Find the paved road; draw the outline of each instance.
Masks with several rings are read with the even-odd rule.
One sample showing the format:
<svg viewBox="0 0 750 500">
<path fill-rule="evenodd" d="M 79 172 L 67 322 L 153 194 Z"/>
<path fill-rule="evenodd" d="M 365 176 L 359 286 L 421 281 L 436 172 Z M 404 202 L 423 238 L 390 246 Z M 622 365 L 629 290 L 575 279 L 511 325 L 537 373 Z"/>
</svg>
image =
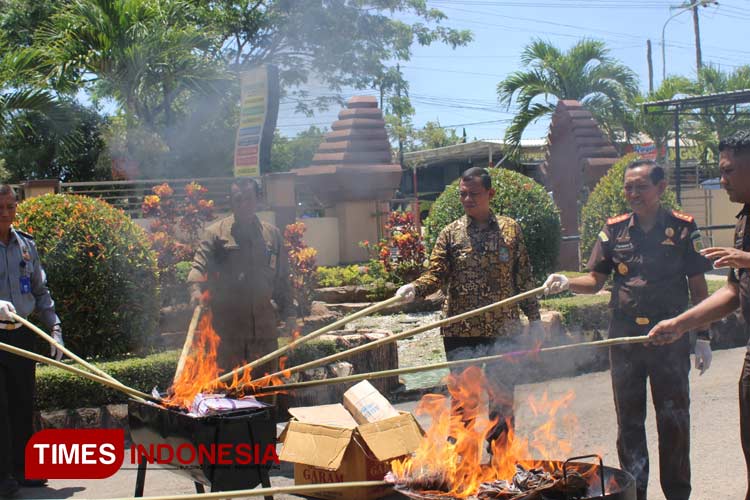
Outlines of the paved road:
<svg viewBox="0 0 750 500">
<path fill-rule="evenodd" d="M 745 485 L 745 470 L 739 440 L 739 423 L 737 397 L 737 382 L 745 348 L 715 352 L 713 367 L 703 376 L 691 371 L 692 397 L 692 426 L 693 500 L 718 500 L 743 498 Z M 528 432 L 530 424 L 534 419 L 526 402 L 531 395 L 538 400 L 547 391 L 549 398 L 560 398 L 572 389 L 576 396 L 564 414 L 569 424 L 574 416 L 578 423 L 564 428 L 562 436 L 571 442 L 575 454 L 602 453 L 606 464 L 617 465 L 615 448 L 616 426 L 608 371 L 577 376 L 521 386 L 517 390 L 519 435 Z M 107 480 L 86 481 L 52 480 L 47 488 L 22 490 L 20 498 L 118 498 L 132 496 L 135 480 L 135 470 L 124 468 Z M 168 471 L 153 469 L 147 474 L 145 492 L 146 496 L 194 493 L 191 482 Z M 652 445 L 650 449 L 652 475 L 649 487 L 650 500 L 664 500 L 658 484 L 658 466 L 656 432 L 652 408 L 649 404 L 647 431 Z M 291 468 L 287 465 L 273 472 L 272 485 L 292 485 Z M 412 401 L 397 405 L 404 410 L 412 410 L 417 402 Z M 278 495 L 277 500 L 295 499 L 300 497 Z"/>
</svg>

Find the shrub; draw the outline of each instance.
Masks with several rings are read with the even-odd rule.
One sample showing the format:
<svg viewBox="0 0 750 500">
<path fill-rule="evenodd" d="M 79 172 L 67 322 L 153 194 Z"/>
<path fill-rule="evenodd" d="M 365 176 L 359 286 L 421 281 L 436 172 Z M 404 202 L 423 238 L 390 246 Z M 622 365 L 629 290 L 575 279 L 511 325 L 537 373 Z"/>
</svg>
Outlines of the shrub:
<svg viewBox="0 0 750 500">
<path fill-rule="evenodd" d="M 101 384 L 54 367 L 45 366 L 38 368 L 36 376 L 36 409 L 41 410 L 51 410 L 69 408 L 97 407 L 102 405 L 127 402 L 128 396 L 123 393 L 107 387 Z M 171 385 L 180 351 L 176 350 L 151 355 L 144 358 L 133 358 L 122 360 L 96 363 L 97 367 L 108 373 L 127 386 L 149 394 L 154 387 L 164 390 Z"/>
<path fill-rule="evenodd" d="M 577 295 L 575 296 L 543 299 L 539 302 L 543 309 L 561 312 L 563 325 L 568 328 L 580 328 L 583 330 L 607 330 L 610 314 L 608 305 L 610 297 L 609 295 Z"/>
<path fill-rule="evenodd" d="M 491 204 L 493 211 L 498 215 L 504 215 L 515 219 L 521 227 L 532 265 L 535 279 L 540 282 L 553 270 L 558 255 L 561 231 L 559 211 L 543 187 L 532 179 L 519 173 L 505 169 L 489 168 L 493 186 L 496 192 Z M 458 178 L 439 196 L 431 208 L 429 216 L 425 222 L 427 233 L 426 241 L 427 247 L 431 250 L 439 233 L 444 227 L 464 214 L 459 198 Z"/>
<path fill-rule="evenodd" d="M 313 291 L 316 285 L 316 260 L 317 251 L 313 248 L 308 246 L 302 239 L 306 228 L 304 223 L 298 222 L 286 226 L 284 233 L 284 244 L 288 253 L 292 282 L 295 298 L 297 302 L 300 316 L 307 316 L 310 312 Z"/>
<path fill-rule="evenodd" d="M 640 157 L 634 153 L 623 157 L 611 167 L 607 174 L 602 177 L 591 193 L 581 212 L 581 254 L 585 259 L 589 256 L 598 235 L 608 218 L 630 211 L 629 205 L 624 197 L 623 188 L 623 182 L 625 167 L 631 162 Z M 663 206 L 672 209 L 679 209 L 675 195 L 671 188 L 667 188 L 661 199 Z"/>
<path fill-rule="evenodd" d="M 148 241 L 147 234 L 123 212 L 98 199 L 71 195 L 46 195 L 26 200 L 18 206 L 18 227 L 34 236 L 63 327 L 66 343 L 73 351 L 82 356 L 116 356 L 149 346 L 157 329 L 159 308 L 156 259 Z"/>
<path fill-rule="evenodd" d="M 350 265 L 348 266 L 330 266 L 332 267 L 320 266 L 317 267 L 316 276 L 318 286 L 323 287 L 356 286 L 359 285 L 370 285 L 374 280 L 373 275 L 369 273 L 369 265 Z"/>
<path fill-rule="evenodd" d="M 374 245 L 365 240 L 359 244 L 367 249 L 371 256 L 371 263 L 374 261 L 379 262 L 388 275 L 384 278 L 394 283 L 399 284 L 410 282 L 417 278 L 423 271 L 425 258 L 425 250 L 423 242 L 415 223 L 413 212 L 392 211 L 385 225 L 385 229 L 387 236 Z"/>
<path fill-rule="evenodd" d="M 142 206 L 143 216 L 151 218 L 149 238 L 156 253 L 159 272 L 159 283 L 163 306 L 187 301 L 187 288 L 180 265 L 184 262 L 191 261 L 199 243 L 200 233 L 206 222 L 213 219 L 213 201 L 206 199 L 207 189 L 199 184 L 192 182 L 184 186 L 184 196 L 180 198 L 176 197 L 172 188 L 166 183 L 153 187 L 153 194 L 145 197 Z"/>
</svg>

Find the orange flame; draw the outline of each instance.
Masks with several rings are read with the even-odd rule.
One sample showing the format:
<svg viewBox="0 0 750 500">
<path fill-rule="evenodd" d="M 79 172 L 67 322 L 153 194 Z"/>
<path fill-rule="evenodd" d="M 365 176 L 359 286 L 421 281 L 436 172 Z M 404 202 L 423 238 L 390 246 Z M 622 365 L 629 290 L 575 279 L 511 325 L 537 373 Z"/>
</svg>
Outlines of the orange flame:
<svg viewBox="0 0 750 500">
<path fill-rule="evenodd" d="M 165 404 L 189 409 L 198 393 L 229 393 L 234 397 L 242 397 L 246 391 L 250 393 L 252 388 L 260 386 L 252 381 L 251 369 L 245 369 L 234 374 L 230 383 L 226 384 L 217 380 L 224 371 L 217 366 L 217 352 L 221 339 L 212 326 L 212 313 L 210 309 L 204 309 L 196 331 L 196 337 L 189 355 L 186 359 L 183 370 L 173 384 L 169 391 L 170 396 L 164 399 Z M 280 385 L 284 382 L 277 377 L 273 377 L 264 381 L 263 385 Z M 280 360 L 280 364 L 282 371 L 287 358 L 283 356 Z"/>
<path fill-rule="evenodd" d="M 459 375 L 449 375 L 447 382 L 453 401 L 454 410 L 460 407 L 460 411 L 451 411 L 451 404 L 446 396 L 431 394 L 423 396 L 414 413 L 431 417 L 431 426 L 413 456 L 391 462 L 393 472 L 397 479 L 416 485 L 420 484 L 443 485 L 442 491 L 424 490 L 428 494 L 457 498 L 466 498 L 476 494 L 481 483 L 512 478 L 516 471 L 515 465 L 519 463 L 533 467 L 556 470 L 552 461 L 569 456 L 572 449 L 571 443 L 556 437 L 557 421 L 561 419 L 561 410 L 568 406 L 575 395 L 571 392 L 558 401 L 550 401 L 546 394 L 540 399 L 529 397 L 528 404 L 533 415 L 533 420 L 542 419 L 542 423 L 526 437 L 518 436 L 508 424 L 510 430 L 505 438 L 494 441 L 492 445 L 492 455 L 489 464 L 481 462 L 488 435 L 497 421 L 486 418 L 481 410 L 486 401 L 482 397 L 488 384 L 482 371 L 479 367 L 469 367 Z M 575 423 L 574 419 L 568 419 L 563 423 L 570 425 Z"/>
</svg>

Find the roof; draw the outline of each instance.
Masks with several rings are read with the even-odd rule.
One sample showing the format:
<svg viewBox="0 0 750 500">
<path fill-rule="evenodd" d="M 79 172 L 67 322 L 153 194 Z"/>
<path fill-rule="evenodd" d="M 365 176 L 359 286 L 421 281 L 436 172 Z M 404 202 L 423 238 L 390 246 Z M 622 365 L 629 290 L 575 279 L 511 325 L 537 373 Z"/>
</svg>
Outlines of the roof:
<svg viewBox="0 0 750 500">
<path fill-rule="evenodd" d="M 404 153 L 404 162 L 416 164 L 417 168 L 424 167 L 431 163 L 438 161 L 457 160 L 464 160 L 469 157 L 474 157 L 484 155 L 488 155 L 491 150 L 498 161 L 501 157 L 506 144 L 504 140 L 498 139 L 485 139 L 438 148 Z M 521 141 L 521 148 L 534 149 L 545 148 L 547 142 L 545 138 L 540 138 L 536 139 L 525 139 Z"/>
<path fill-rule="evenodd" d="M 647 102 L 642 104 L 643 108 L 646 113 L 658 113 L 671 112 L 683 110 L 689 110 L 701 107 L 706 107 L 722 105 L 726 106 L 746 103 L 750 103 L 750 89 L 740 90 L 710 94 L 673 99 Z"/>
</svg>

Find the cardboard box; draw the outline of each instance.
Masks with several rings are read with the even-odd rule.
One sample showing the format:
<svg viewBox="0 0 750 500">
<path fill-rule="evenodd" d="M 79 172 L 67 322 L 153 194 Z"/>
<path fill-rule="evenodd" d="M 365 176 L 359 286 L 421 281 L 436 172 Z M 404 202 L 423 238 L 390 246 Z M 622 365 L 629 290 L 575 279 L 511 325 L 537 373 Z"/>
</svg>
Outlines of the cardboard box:
<svg viewBox="0 0 750 500">
<path fill-rule="evenodd" d="M 293 418 L 280 437 L 283 444 L 279 459 L 294 463 L 294 476 L 296 485 L 358 481 L 381 480 L 390 469 L 390 460 L 410 454 L 416 450 L 422 440 L 423 432 L 414 418 L 410 413 L 403 412 L 394 417 L 377 422 L 358 425 L 341 404 L 288 409 Z M 321 490 L 307 495 L 329 500 L 343 500 L 348 499 L 371 500 L 393 493 L 390 486 L 372 488 L 356 488 L 334 491 Z"/>
<path fill-rule="evenodd" d="M 343 398 L 343 403 L 345 407 L 359 424 L 372 423 L 394 417 L 400 414 L 389 402 L 369 381 L 365 380 L 353 386 L 344 393 Z"/>
</svg>

